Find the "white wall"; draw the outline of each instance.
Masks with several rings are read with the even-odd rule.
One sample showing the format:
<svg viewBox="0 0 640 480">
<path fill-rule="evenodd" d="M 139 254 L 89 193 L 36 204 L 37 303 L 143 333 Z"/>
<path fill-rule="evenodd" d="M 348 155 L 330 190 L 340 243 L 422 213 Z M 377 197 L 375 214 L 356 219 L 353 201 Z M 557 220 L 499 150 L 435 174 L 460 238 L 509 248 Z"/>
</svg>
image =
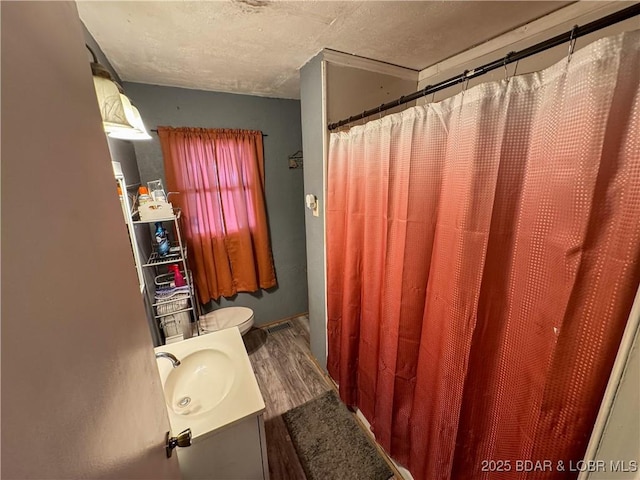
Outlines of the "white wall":
<svg viewBox="0 0 640 480">
<path fill-rule="evenodd" d="M 511 51 L 518 51 L 559 34 L 570 31 L 573 26 L 585 24 L 638 2 L 582 1 L 570 5 L 526 25 L 425 69 L 419 73 L 418 90 L 444 80 L 503 57 Z M 559 46 L 518 62 L 517 67 L 517 75 L 541 70 L 567 57 L 569 44 Z M 640 29 L 640 17 L 636 17 L 579 38 L 576 42 L 575 51 L 598 39 L 628 30 Z M 486 82 L 504 80 L 506 71 L 501 68 L 469 81 L 467 88 Z M 435 93 L 436 102 L 457 94 L 464 88 L 460 84 Z M 416 101 L 417 105 L 433 101 L 430 95 Z M 507 66 L 507 75 L 512 75 L 516 68 L 516 63 Z"/>
<path fill-rule="evenodd" d="M 326 102 L 328 123 L 334 123 L 385 103 L 395 100 L 401 96 L 412 93 L 416 89 L 418 72 L 414 73 L 414 78 L 403 78 L 388 74 L 370 71 L 360 68 L 327 62 L 327 89 Z M 406 104 L 384 112 L 386 115 L 404 110 L 412 104 Z M 355 122 L 355 126 L 371 120 L 379 118 L 375 115 L 366 119 Z"/>
<path fill-rule="evenodd" d="M 594 460 L 605 466 L 588 475 L 589 480 L 605 480 L 640 479 L 640 334 L 636 328 L 635 337 L 616 394 L 609 417 L 598 447 Z M 621 462 L 617 464 L 626 466 L 627 471 L 614 472 L 612 462 Z"/>
<path fill-rule="evenodd" d="M 590 462 L 595 468 L 580 473 L 578 480 L 609 480 L 640 479 L 640 396 L 640 290 L 639 288 L 626 326 L 607 387 L 585 456 L 585 462 Z"/>
<path fill-rule="evenodd" d="M 2 255 L 2 326 L 1 335 L 2 375 L 2 479 L 179 478 L 177 462 L 167 460 L 163 449 L 164 435 L 169 425 L 125 225 L 117 196 L 106 138 L 103 132 L 80 22 L 73 2 L 1 2 L 2 171 L 1 203 Z"/>
</svg>

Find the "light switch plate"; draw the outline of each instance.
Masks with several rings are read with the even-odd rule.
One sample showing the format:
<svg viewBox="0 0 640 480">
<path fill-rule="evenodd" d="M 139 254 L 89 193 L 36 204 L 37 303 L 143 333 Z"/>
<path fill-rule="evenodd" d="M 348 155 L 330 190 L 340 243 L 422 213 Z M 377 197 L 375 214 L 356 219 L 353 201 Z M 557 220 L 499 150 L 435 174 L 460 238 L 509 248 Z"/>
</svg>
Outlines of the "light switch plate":
<svg viewBox="0 0 640 480">
<path fill-rule="evenodd" d="M 316 196 L 312 194 L 307 194 L 305 198 L 305 201 L 306 207 L 312 210 L 312 215 L 316 217 L 320 216 L 319 215 L 319 202 Z"/>
</svg>

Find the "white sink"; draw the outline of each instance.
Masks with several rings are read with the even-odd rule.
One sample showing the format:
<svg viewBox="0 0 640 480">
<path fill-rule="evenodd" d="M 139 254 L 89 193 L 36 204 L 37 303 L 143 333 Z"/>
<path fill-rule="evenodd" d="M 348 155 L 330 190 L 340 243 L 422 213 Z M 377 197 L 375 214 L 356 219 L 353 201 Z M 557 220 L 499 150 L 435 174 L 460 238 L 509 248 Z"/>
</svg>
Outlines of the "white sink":
<svg viewBox="0 0 640 480">
<path fill-rule="evenodd" d="M 155 348 L 155 353 L 164 352 L 171 353 L 180 361 L 180 365 L 174 368 L 168 358 L 157 358 L 157 365 L 161 380 L 170 421 L 173 432 L 179 432 L 191 427 L 193 439 L 243 420 L 249 416 L 261 414 L 266 408 L 238 328 L 230 328 Z"/>
<path fill-rule="evenodd" d="M 235 374 L 232 360 L 225 352 L 212 348 L 208 348 L 196 351 L 182 358 L 180 366 L 171 370 L 164 384 L 165 399 L 170 410 L 177 414 L 184 415 L 194 415 L 206 413 L 223 401 L 229 393 L 234 380 Z"/>
</svg>

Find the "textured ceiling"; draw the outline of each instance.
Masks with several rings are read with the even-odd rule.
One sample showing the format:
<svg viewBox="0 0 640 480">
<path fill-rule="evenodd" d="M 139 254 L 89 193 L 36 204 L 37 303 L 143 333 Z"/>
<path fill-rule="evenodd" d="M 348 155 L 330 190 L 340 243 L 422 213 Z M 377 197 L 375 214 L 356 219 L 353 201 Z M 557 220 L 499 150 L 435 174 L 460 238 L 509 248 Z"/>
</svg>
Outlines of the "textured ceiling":
<svg viewBox="0 0 640 480">
<path fill-rule="evenodd" d="M 80 17 L 123 80 L 127 81 L 284 98 L 299 98 L 299 68 L 324 47 L 418 70 L 422 69 L 555 10 L 571 2 L 506 1 L 300 1 L 226 0 L 202 2 L 135 2 L 77 1 Z"/>
</svg>

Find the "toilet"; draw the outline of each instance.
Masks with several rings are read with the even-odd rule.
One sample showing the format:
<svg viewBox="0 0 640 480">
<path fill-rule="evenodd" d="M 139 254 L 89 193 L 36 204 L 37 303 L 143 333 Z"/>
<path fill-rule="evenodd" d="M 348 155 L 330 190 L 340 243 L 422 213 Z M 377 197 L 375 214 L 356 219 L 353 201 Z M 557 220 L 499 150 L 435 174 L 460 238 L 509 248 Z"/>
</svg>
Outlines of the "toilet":
<svg viewBox="0 0 640 480">
<path fill-rule="evenodd" d="M 210 312 L 200 317 L 200 328 L 204 333 L 208 333 L 235 327 L 239 328 L 241 335 L 245 335 L 250 330 L 254 323 L 254 313 L 250 308 L 244 307 L 225 307 Z"/>
</svg>

